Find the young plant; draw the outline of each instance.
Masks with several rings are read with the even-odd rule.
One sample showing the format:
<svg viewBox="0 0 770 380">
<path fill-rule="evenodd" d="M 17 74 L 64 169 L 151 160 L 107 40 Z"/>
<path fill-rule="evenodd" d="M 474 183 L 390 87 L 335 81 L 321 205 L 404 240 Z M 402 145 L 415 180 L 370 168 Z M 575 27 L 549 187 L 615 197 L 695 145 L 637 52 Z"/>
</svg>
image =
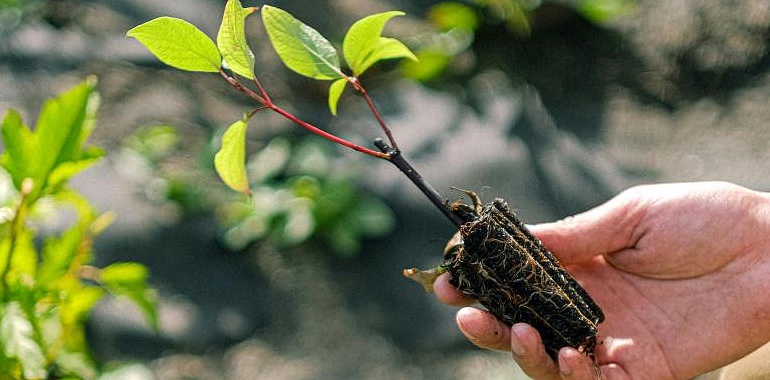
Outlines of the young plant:
<svg viewBox="0 0 770 380">
<path fill-rule="evenodd" d="M 438 269 L 428 271 L 408 270 L 404 273 L 430 285 L 438 274 L 448 270 L 459 290 L 477 299 L 501 320 L 510 324 L 520 321 L 527 322 L 539 329 L 551 354 L 564 345 L 579 347 L 592 356 L 597 334 L 596 325 L 604 319 L 601 310 L 559 264 L 553 255 L 544 248 L 501 199 L 484 206 L 473 192 L 466 192 L 473 201 L 472 207 L 458 202 L 451 204 L 426 182 L 401 154 L 393 135 L 358 77 L 375 63 L 385 59 L 416 58 L 400 40 L 381 36 L 384 26 L 391 18 L 404 14 L 397 11 L 378 13 L 355 22 L 348 30 L 342 42 L 342 51 L 351 75 L 342 70 L 339 55 L 332 44 L 315 30 L 281 9 L 266 5 L 261 8 L 262 20 L 274 50 L 288 68 L 304 76 L 331 82 L 328 99 L 330 111 L 335 114 L 338 101 L 345 88 L 350 87 L 362 96 L 387 140 L 377 137 L 374 141 L 375 150 L 337 136 L 303 120 L 274 103 L 255 73 L 254 56 L 246 42 L 244 20 L 257 8 L 244 8 L 238 0 L 228 0 L 216 43 L 194 26 L 183 20 L 167 17 L 157 18 L 132 29 L 126 34 L 137 39 L 162 61 L 174 67 L 185 70 L 217 73 L 231 86 L 254 100 L 258 106 L 228 128 L 223 137 L 221 148 L 215 157 L 215 168 L 226 185 L 245 194 L 251 194 L 245 168 L 245 138 L 249 120 L 259 112 L 270 109 L 309 131 L 350 149 L 390 162 L 405 174 L 460 231 L 461 241 L 445 253 L 444 262 Z M 251 82 L 250 88 L 241 79 Z"/>
<path fill-rule="evenodd" d="M 337 136 L 301 119 L 278 105 L 273 101 L 255 74 L 254 55 L 245 40 L 245 18 L 257 11 L 254 7 L 244 8 L 238 0 L 229 0 L 226 4 L 216 43 L 196 27 L 188 22 L 177 18 L 162 17 L 151 20 L 128 31 L 126 35 L 136 38 L 164 63 L 181 70 L 218 73 L 231 86 L 254 100 L 259 106 L 231 125 L 223 135 L 221 147 L 215 157 L 215 168 L 225 184 L 239 192 L 250 194 L 249 183 L 244 164 L 246 159 L 245 140 L 249 120 L 260 111 L 269 110 L 277 113 L 305 129 L 328 140 L 359 152 L 391 162 L 409 177 L 450 220 L 455 220 L 442 196 L 430 186 L 402 156 L 392 133 L 358 77 L 373 65 L 382 60 L 403 58 L 416 59 L 413 53 L 401 42 L 396 39 L 382 36 L 383 27 L 392 18 L 404 14 L 398 11 L 389 11 L 368 16 L 356 22 L 348 30 L 342 42 L 343 56 L 352 74 L 346 74 L 341 67 L 339 55 L 332 44 L 318 32 L 281 9 L 266 5 L 261 8 L 262 19 L 269 38 L 277 54 L 288 68 L 301 75 L 319 80 L 332 81 L 329 88 L 328 105 L 331 112 L 336 115 L 337 104 L 345 88 L 350 87 L 361 95 L 369 107 L 388 143 L 379 138 L 374 141 L 375 150 Z M 248 87 L 241 79 L 250 81 L 254 88 Z"/>
<path fill-rule="evenodd" d="M 0 183 L 3 187 L 0 212 L 0 370 L 4 378 L 24 379 L 73 378 L 96 378 L 97 368 L 91 359 L 85 338 L 84 321 L 97 302 L 108 293 L 132 299 L 145 314 L 151 325 L 157 328 L 157 319 L 152 291 L 147 287 L 148 271 L 144 266 L 132 262 L 116 263 L 101 269 L 91 266 L 93 239 L 109 225 L 113 217 L 110 213 L 99 213 L 79 194 L 67 186 L 68 180 L 98 161 L 103 154 L 100 149 L 83 145 L 95 126 L 98 99 L 95 89 L 96 80 L 89 79 L 57 97 L 45 102 L 34 131 L 25 125 L 19 113 L 14 110 L 8 111 L 0 128 L 5 151 L 0 157 L 0 164 L 4 170 L 0 176 Z M 39 236 L 37 227 L 46 210 L 52 209 L 74 213 L 76 220 L 61 233 Z"/>
</svg>

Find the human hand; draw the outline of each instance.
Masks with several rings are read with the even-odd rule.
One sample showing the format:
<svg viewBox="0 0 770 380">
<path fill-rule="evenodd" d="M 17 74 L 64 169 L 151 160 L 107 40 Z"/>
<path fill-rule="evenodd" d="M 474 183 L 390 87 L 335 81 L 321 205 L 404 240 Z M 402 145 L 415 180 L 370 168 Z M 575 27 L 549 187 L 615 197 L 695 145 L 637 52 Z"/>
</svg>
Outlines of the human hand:
<svg viewBox="0 0 770 380">
<path fill-rule="evenodd" d="M 604 311 L 606 319 L 599 327 L 599 344 L 595 349 L 596 361 L 602 379 L 687 379 L 734 361 L 770 340 L 770 216 L 770 196 L 727 183 L 705 182 L 640 186 L 627 190 L 601 206 L 558 222 L 531 226 L 531 230 L 585 288 Z M 486 348 L 512 350 L 514 358 L 526 373 L 535 379 L 595 379 L 597 370 L 591 360 L 572 348 L 562 348 L 556 363 L 547 355 L 536 331 L 526 324 L 516 324 L 510 328 L 486 312 L 472 308 L 463 308 L 458 312 L 457 322 L 464 334 L 475 344 Z M 434 290 L 440 300 L 451 305 L 470 305 L 473 301 L 461 295 L 448 282 L 449 274 L 444 274 L 435 281 Z"/>
</svg>

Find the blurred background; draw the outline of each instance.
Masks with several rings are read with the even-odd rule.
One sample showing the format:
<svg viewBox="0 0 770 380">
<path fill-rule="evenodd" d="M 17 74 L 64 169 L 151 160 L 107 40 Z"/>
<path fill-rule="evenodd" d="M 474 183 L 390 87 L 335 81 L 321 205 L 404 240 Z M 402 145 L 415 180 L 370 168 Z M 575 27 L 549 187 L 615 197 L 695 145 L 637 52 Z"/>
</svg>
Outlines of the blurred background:
<svg viewBox="0 0 770 380">
<path fill-rule="evenodd" d="M 454 308 L 443 305 L 401 275 L 403 267 L 435 267 L 453 228 L 398 171 L 386 164 L 309 136 L 280 118 L 263 112 L 252 120 L 249 131 L 249 168 L 254 196 L 251 202 L 227 190 L 215 177 L 212 161 L 222 130 L 255 106 L 213 74 L 186 73 L 165 67 L 124 32 L 139 23 L 164 15 L 187 19 L 213 36 L 219 26 L 224 0 L 0 0 L 0 112 L 16 107 L 32 125 L 42 101 L 93 74 L 99 77 L 100 117 L 91 142 L 108 150 L 107 160 L 76 178 L 76 186 L 101 209 L 117 212 L 116 222 L 96 241 L 97 265 L 130 260 L 147 264 L 158 293 L 161 332 L 152 332 L 134 306 L 117 298 L 100 303 L 87 326 L 94 356 L 103 363 L 131 363 L 120 375 L 131 379 L 524 379 L 507 354 L 480 350 L 466 342 L 454 325 Z M 760 190 L 770 190 L 770 176 L 764 169 L 770 155 L 770 3 L 765 0 L 472 0 L 449 2 L 429 0 L 318 0 L 314 1 L 273 1 L 338 44 L 351 22 L 374 12 L 398 9 L 408 14 L 389 22 L 385 34 L 403 39 L 418 55 L 421 61 L 382 64 L 361 78 L 390 125 L 405 155 L 430 183 L 451 200 L 461 195 L 450 186 L 474 190 L 485 200 L 504 196 L 529 224 L 557 219 L 596 205 L 635 183 L 722 179 Z M 270 48 L 258 17 L 247 18 L 247 32 L 257 61 L 256 72 L 272 98 L 304 119 L 366 145 L 379 131 L 365 104 L 351 92 L 343 96 L 337 118 L 326 110 L 327 84 L 305 80 L 285 69 Z"/>
</svg>

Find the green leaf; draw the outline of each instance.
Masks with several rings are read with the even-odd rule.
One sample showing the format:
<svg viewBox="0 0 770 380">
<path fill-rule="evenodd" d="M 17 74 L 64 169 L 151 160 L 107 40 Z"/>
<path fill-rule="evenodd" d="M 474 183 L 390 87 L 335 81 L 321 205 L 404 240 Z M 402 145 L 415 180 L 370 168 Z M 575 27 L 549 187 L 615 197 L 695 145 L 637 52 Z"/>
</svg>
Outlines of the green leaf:
<svg viewBox="0 0 770 380">
<path fill-rule="evenodd" d="M 222 142 L 220 150 L 216 154 L 214 160 L 215 168 L 220 177 L 225 184 L 234 190 L 247 194 L 250 192 L 248 179 L 246 174 L 245 161 L 245 143 L 247 124 L 246 120 L 239 120 L 231 125 L 227 130 L 222 137 Z"/>
<path fill-rule="evenodd" d="M 183 70 L 199 72 L 218 72 L 221 67 L 221 57 L 218 49 L 214 42 L 199 29 L 190 23 L 181 19 L 169 17 L 160 17 L 137 26 L 127 32 L 127 36 L 137 39 L 160 60 L 170 66 Z"/>
<path fill-rule="evenodd" d="M 66 325 L 73 325 L 83 321 L 95 306 L 99 300 L 103 298 L 105 291 L 101 288 L 94 286 L 86 286 L 80 285 L 74 289 L 70 289 L 68 296 L 60 305 L 60 311 L 62 323 Z"/>
<path fill-rule="evenodd" d="M 46 287 L 56 287 L 59 281 L 68 275 L 73 277 L 77 271 L 77 267 L 84 264 L 91 255 L 91 247 L 94 237 L 104 230 L 111 223 L 110 213 L 100 215 L 88 201 L 87 199 L 75 191 L 64 189 L 57 192 L 52 198 L 56 203 L 56 207 L 60 207 L 62 211 L 72 211 L 77 217 L 77 221 L 59 235 L 48 236 L 45 240 L 42 248 L 40 264 L 36 274 L 36 283 Z"/>
<path fill-rule="evenodd" d="M 5 149 L 5 151 L 0 158 L 0 162 L 10 175 L 17 189 L 21 188 L 21 183 L 25 178 L 35 176 L 36 167 L 39 160 L 30 159 L 38 154 L 37 141 L 30 129 L 24 123 L 19 113 L 14 110 L 10 110 L 6 115 L 0 128 Z"/>
<path fill-rule="evenodd" d="M 413 61 L 417 61 L 417 57 L 401 42 L 392 38 L 380 37 L 373 45 L 371 54 L 363 61 L 360 68 L 359 67 L 361 73 L 377 62 L 388 59 L 407 58 Z"/>
<path fill-rule="evenodd" d="M 341 71 L 338 54 L 330 42 L 314 29 L 295 18 L 287 12 L 278 8 L 265 5 L 262 9 L 262 17 L 267 32 L 274 49 L 286 66 L 297 73 L 314 79 L 327 80 L 337 79 L 344 76 Z"/>
<path fill-rule="evenodd" d="M 449 1 L 439 3 L 431 7 L 428 12 L 427 17 L 436 27 L 443 31 L 448 31 L 454 29 L 458 29 L 471 32 L 476 30 L 479 26 L 481 22 L 475 10 L 468 5 L 456 2 Z"/>
<path fill-rule="evenodd" d="M 328 105 L 332 114 L 335 115 L 337 114 L 337 105 L 342 94 L 346 86 L 347 82 L 347 78 L 342 78 L 337 80 L 332 83 L 329 89 Z"/>
<path fill-rule="evenodd" d="M 148 287 L 147 282 L 149 276 L 149 272 L 146 267 L 138 263 L 130 262 L 118 262 L 110 265 L 102 269 L 101 276 L 102 281 L 111 294 L 121 296 L 125 296 L 131 299 L 144 313 L 153 328 L 158 329 L 158 321 L 157 310 L 154 297 L 154 292 Z"/>
<path fill-rule="evenodd" d="M 367 16 L 354 23 L 347 32 L 343 41 L 343 53 L 346 61 L 356 76 L 361 74 L 373 64 L 383 59 L 402 58 L 416 59 L 415 55 L 402 43 L 394 39 L 384 38 L 381 34 L 385 24 L 393 17 L 404 15 L 402 11 L 389 11 Z"/>
<path fill-rule="evenodd" d="M 38 140 L 41 155 L 39 173 L 42 178 L 33 178 L 37 180 L 43 180 L 48 181 L 47 176 L 60 165 L 67 162 L 80 160 L 83 155 L 82 146 L 93 128 L 93 121 L 96 117 L 96 111 L 98 104 L 98 97 L 95 91 L 96 80 L 87 80 L 55 98 L 48 101 L 44 104 L 34 132 Z M 68 179 L 78 171 L 71 171 Z"/>
<path fill-rule="evenodd" d="M 0 310 L 0 337 L 6 356 L 18 360 L 22 367 L 22 372 L 25 379 L 42 379 L 47 378 L 46 361 L 43 350 L 35 338 L 35 333 L 32 322 L 28 318 L 21 306 L 17 301 L 11 301 L 5 308 Z"/>
<path fill-rule="evenodd" d="M 217 37 L 217 46 L 222 55 L 225 64 L 234 72 L 248 79 L 254 79 L 254 64 L 255 58 L 246 41 L 245 32 L 245 18 L 256 10 L 256 8 L 243 8 L 239 0 L 229 0 L 226 4 L 222 21 Z"/>
<path fill-rule="evenodd" d="M 627 15 L 635 12 L 637 8 L 637 4 L 635 0 L 584 0 L 578 7 L 579 11 L 587 18 L 594 23 L 599 23 L 607 21 L 613 18 Z"/>
<path fill-rule="evenodd" d="M 29 198 L 34 199 L 50 186 L 52 173 L 62 166 L 76 161 L 96 159 L 101 151 L 93 149 L 83 150 L 82 146 L 93 129 L 98 103 L 98 97 L 95 90 L 96 80 L 89 79 L 56 97 L 45 102 L 41 110 L 39 120 L 33 132 L 23 124 L 15 111 L 8 112 L 2 126 L 2 133 L 4 144 L 7 148 L 0 161 L 12 176 L 15 186 L 19 189 L 24 178 L 32 178 L 34 185 L 33 195 Z M 54 182 L 59 185 L 89 165 L 81 164 L 62 169 L 57 175 Z"/>
<path fill-rule="evenodd" d="M 432 49 L 431 49 L 416 52 L 420 63 L 413 61 L 404 61 L 400 64 L 401 72 L 407 77 L 422 81 L 428 81 L 434 79 L 444 71 L 450 62 L 450 57 L 444 52 Z"/>
</svg>

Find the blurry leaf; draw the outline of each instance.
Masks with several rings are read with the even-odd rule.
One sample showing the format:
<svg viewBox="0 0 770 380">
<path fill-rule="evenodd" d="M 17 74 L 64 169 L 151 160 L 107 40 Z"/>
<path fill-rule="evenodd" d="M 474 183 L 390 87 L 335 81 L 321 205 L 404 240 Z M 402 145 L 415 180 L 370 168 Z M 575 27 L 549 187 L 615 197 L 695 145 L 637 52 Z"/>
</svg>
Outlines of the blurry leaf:
<svg viewBox="0 0 770 380">
<path fill-rule="evenodd" d="M 256 182 L 262 182 L 279 174 L 285 167 L 291 155 L 291 144 L 285 138 L 277 137 L 270 140 L 268 144 L 251 157 L 247 165 L 249 178 Z"/>
<path fill-rule="evenodd" d="M 356 226 L 358 230 L 363 235 L 370 237 L 381 236 L 390 232 L 393 228 L 395 224 L 395 217 L 391 209 L 383 202 L 376 198 L 366 198 L 357 205 L 351 212 L 350 218 Z"/>
<path fill-rule="evenodd" d="M 332 44 L 314 29 L 295 18 L 287 12 L 275 7 L 265 5 L 262 9 L 262 18 L 270 40 L 274 49 L 286 66 L 300 74 L 314 79 L 327 80 L 342 78 L 338 55 Z"/>
<path fill-rule="evenodd" d="M 282 242 L 285 244 L 296 245 L 306 240 L 313 234 L 315 227 L 315 222 L 312 211 L 312 202 L 305 198 L 294 198 L 287 205 L 286 220 L 282 230 Z"/>
<path fill-rule="evenodd" d="M 218 72 L 221 67 L 221 57 L 218 49 L 214 42 L 199 29 L 189 22 L 177 18 L 167 17 L 160 17 L 137 26 L 127 32 L 127 36 L 137 39 L 160 60 L 170 66 L 183 70 L 201 72 Z"/>
<path fill-rule="evenodd" d="M 58 236 L 48 236 L 43 246 L 41 255 L 42 259 L 35 278 L 39 284 L 54 286 L 65 275 L 69 273 L 76 273 L 76 269 L 88 259 L 91 252 L 91 244 L 95 236 L 108 226 L 112 219 L 112 214 L 99 215 L 90 203 L 81 195 L 73 191 L 60 191 L 55 196 L 58 205 L 72 208 L 77 215 L 77 222 Z M 75 259 L 80 256 L 79 260 Z"/>
<path fill-rule="evenodd" d="M 38 139 L 40 151 L 47 153 L 41 163 L 43 173 L 48 174 L 57 164 L 80 159 L 82 146 L 92 129 L 91 123 L 95 117 L 96 109 L 98 102 L 98 97 L 95 92 L 96 79 L 89 79 L 54 98 L 47 101 L 43 106 L 34 132 Z"/>
<path fill-rule="evenodd" d="M 405 15 L 400 11 L 390 11 L 375 14 L 363 18 L 354 23 L 347 32 L 343 41 L 343 52 L 347 63 L 353 71 L 354 75 L 358 76 L 375 63 L 381 60 L 399 58 L 417 59 L 413 53 L 402 43 L 396 39 L 380 37 L 386 22 L 396 16 Z"/>
<path fill-rule="evenodd" d="M 630 14 L 636 11 L 637 5 L 636 0 L 583 0 L 578 7 L 578 9 L 586 18 L 595 23 L 599 23 L 607 21 L 610 19 Z"/>
<path fill-rule="evenodd" d="M 122 262 L 109 265 L 101 270 L 101 280 L 111 294 L 125 296 L 131 299 L 144 313 L 152 327 L 156 330 L 159 328 L 154 293 L 148 286 L 147 282 L 149 277 L 149 273 L 146 267 L 138 263 L 128 262 Z"/>
<path fill-rule="evenodd" d="M 531 27 L 529 19 L 529 12 L 540 6 L 541 0 L 530 1 L 520 0 L 475 0 L 488 8 L 487 9 L 491 15 L 501 20 L 505 20 L 510 30 L 514 33 L 520 36 L 529 36 L 531 33 Z"/>
<path fill-rule="evenodd" d="M 337 115 L 337 106 L 340 98 L 348 82 L 346 78 L 342 78 L 334 81 L 331 85 L 329 89 L 328 103 L 330 110 L 333 115 Z"/>
<path fill-rule="evenodd" d="M 145 284 L 149 277 L 149 273 L 146 267 L 138 263 L 124 262 L 118 262 L 110 265 L 102 269 L 101 280 L 109 287 L 121 288 L 126 287 L 132 287 Z"/>
<path fill-rule="evenodd" d="M 332 248 L 336 253 L 344 257 L 353 257 L 360 249 L 360 238 L 358 233 L 349 223 L 338 223 L 328 232 L 327 237 Z"/>
<path fill-rule="evenodd" d="M 410 78 L 421 81 L 428 81 L 435 78 L 444 71 L 449 64 L 450 58 L 448 55 L 438 51 L 432 50 L 425 50 L 423 51 L 418 51 L 417 56 L 420 62 L 408 61 L 404 61 L 401 65 L 401 70 L 404 75 Z"/>
<path fill-rule="evenodd" d="M 226 4 L 222 21 L 217 37 L 217 45 L 221 53 L 225 64 L 234 72 L 248 79 L 254 79 L 254 62 L 255 58 L 247 43 L 245 35 L 245 18 L 256 10 L 256 8 L 243 8 L 239 0 L 228 0 Z"/>
<path fill-rule="evenodd" d="M 17 190 L 21 188 L 22 181 L 26 178 L 32 178 L 34 186 L 32 199 L 42 195 L 42 191 L 49 186 L 50 176 L 56 169 L 65 164 L 71 166 L 58 172 L 54 179 L 54 184 L 58 185 L 89 165 L 70 165 L 71 161 L 90 160 L 97 157 L 100 151 L 93 149 L 83 150 L 82 146 L 93 128 L 93 121 L 96 111 L 97 97 L 95 91 L 96 79 L 89 79 L 54 98 L 46 101 L 41 110 L 39 120 L 33 132 L 25 126 L 16 112 L 12 111 L 7 114 L 2 125 L 2 136 L 6 149 L 0 160 L 11 175 Z"/>
<path fill-rule="evenodd" d="M 0 267 L 0 271 L 5 271 L 5 265 L 7 262 L 10 266 L 6 279 L 8 283 L 18 282 L 22 277 L 26 276 L 30 278 L 34 276 L 37 265 L 37 252 L 34 243 L 34 235 L 28 228 L 23 228 L 16 232 L 16 237 L 13 243 L 13 251 L 10 250 L 11 239 L 7 238 L 0 240 Z M 11 257 L 10 263 L 8 260 L 9 253 Z"/>
<path fill-rule="evenodd" d="M 321 190 L 321 186 L 318 179 L 311 176 L 304 175 L 297 177 L 291 179 L 290 184 L 295 196 L 300 197 L 311 199 L 315 199 L 319 194 Z"/>
<path fill-rule="evenodd" d="M 229 127 L 222 137 L 221 149 L 216 153 L 214 161 L 216 170 L 222 180 L 226 185 L 235 190 L 246 194 L 250 193 L 248 180 L 245 165 L 245 143 L 247 124 L 246 120 L 239 120 Z"/>
<path fill-rule="evenodd" d="M 156 378 L 151 369 L 148 368 L 145 364 L 137 363 L 129 363 L 127 364 L 122 364 L 118 367 L 107 370 L 96 380 L 155 380 Z"/>
<path fill-rule="evenodd" d="M 14 110 L 9 110 L 4 119 L 1 128 L 3 143 L 5 151 L 0 158 L 2 165 L 10 174 L 17 189 L 21 188 L 21 183 L 24 178 L 31 178 L 35 175 L 37 164 L 37 160 L 28 159 L 38 154 L 37 140 L 29 128 L 24 123 L 19 113 Z"/>
<path fill-rule="evenodd" d="M 43 247 L 42 254 L 43 259 L 36 277 L 37 281 L 41 284 L 52 284 L 64 275 L 67 274 L 78 251 L 79 246 L 84 236 L 83 226 L 77 223 L 59 237 L 51 237 L 47 239 Z"/>
<path fill-rule="evenodd" d="M 7 303 L 4 308 L 0 309 L 0 340 L 5 351 L 5 356 L 18 360 L 22 367 L 22 371 L 24 378 L 31 379 L 42 379 L 47 378 L 46 363 L 45 355 L 39 343 L 34 337 L 35 332 L 32 324 L 18 302 L 14 301 Z"/>
<path fill-rule="evenodd" d="M 30 279 L 33 278 L 37 269 L 38 259 L 38 254 L 34 242 L 34 233 L 26 228 L 18 232 L 14 245 L 11 261 L 11 273 L 20 280 L 25 277 Z"/>
<path fill-rule="evenodd" d="M 64 184 L 75 175 L 97 163 L 103 157 L 103 150 L 96 148 L 94 149 L 90 149 L 88 155 L 89 157 L 75 161 L 65 162 L 57 166 L 50 174 L 47 186 L 51 191 L 54 191 Z"/>
<path fill-rule="evenodd" d="M 84 352 L 69 352 L 65 351 L 60 353 L 56 356 L 55 361 L 59 371 L 70 376 L 70 379 L 94 379 L 97 375 L 97 371 L 90 359 Z M 62 378 L 65 380 L 69 378 Z"/>
<path fill-rule="evenodd" d="M 288 174 L 312 175 L 323 177 L 327 175 L 330 163 L 329 152 L 327 151 L 328 145 L 320 143 L 317 138 L 307 138 L 298 143 L 293 150 L 287 170 Z"/>
<path fill-rule="evenodd" d="M 85 286 L 81 285 L 76 289 L 70 292 L 61 306 L 61 320 L 64 325 L 71 325 L 82 322 L 88 315 L 99 300 L 103 297 L 105 293 L 103 289 L 93 286 Z"/>
<path fill-rule="evenodd" d="M 461 3 L 449 1 L 437 4 L 431 7 L 428 12 L 427 17 L 437 28 L 443 31 L 454 29 L 461 29 L 467 31 L 474 31 L 479 27 L 480 21 L 478 16 L 474 10 L 469 6 Z"/>
<path fill-rule="evenodd" d="M 140 127 L 133 133 L 123 141 L 123 144 L 152 162 L 154 162 L 166 156 L 178 146 L 180 139 L 177 130 L 174 126 L 160 124 L 162 125 L 149 125 Z"/>
</svg>

